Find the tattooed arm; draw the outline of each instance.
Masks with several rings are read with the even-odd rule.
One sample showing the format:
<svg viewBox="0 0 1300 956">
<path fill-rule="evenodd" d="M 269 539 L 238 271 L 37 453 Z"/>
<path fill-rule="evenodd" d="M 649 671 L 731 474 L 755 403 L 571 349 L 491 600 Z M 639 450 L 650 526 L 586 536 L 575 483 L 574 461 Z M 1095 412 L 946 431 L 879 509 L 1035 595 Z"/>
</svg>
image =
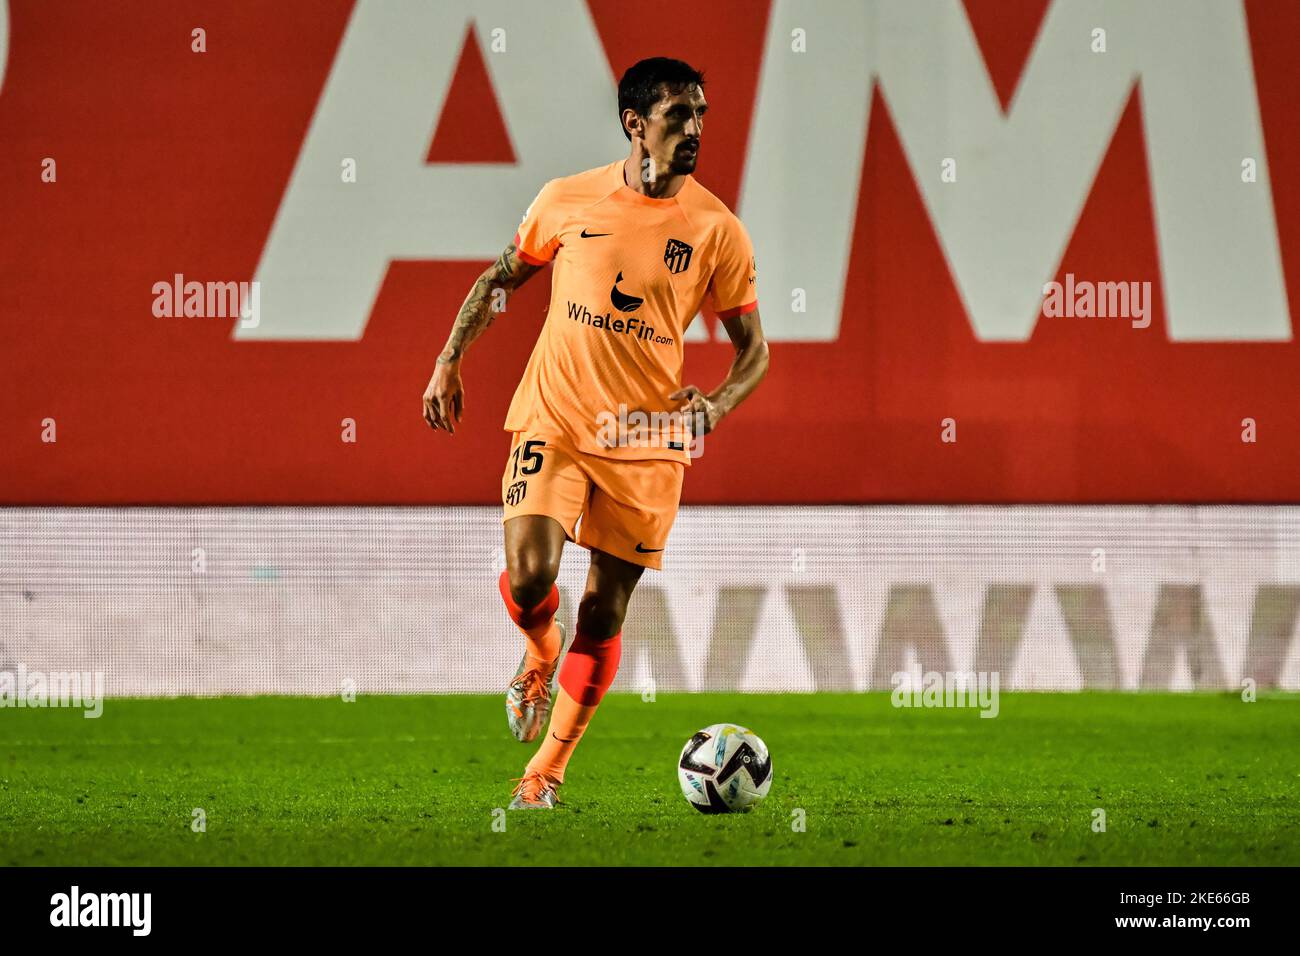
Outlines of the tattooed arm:
<svg viewBox="0 0 1300 956">
<path fill-rule="evenodd" d="M 443 428 L 454 435 L 454 426 L 461 421 L 464 410 L 464 392 L 460 374 L 460 364 L 470 344 L 486 330 L 511 294 L 542 267 L 525 262 L 511 243 L 501 255 L 475 282 L 459 311 L 445 347 L 437 360 L 436 368 L 423 397 L 423 411 L 426 422 L 435 430 Z"/>
</svg>

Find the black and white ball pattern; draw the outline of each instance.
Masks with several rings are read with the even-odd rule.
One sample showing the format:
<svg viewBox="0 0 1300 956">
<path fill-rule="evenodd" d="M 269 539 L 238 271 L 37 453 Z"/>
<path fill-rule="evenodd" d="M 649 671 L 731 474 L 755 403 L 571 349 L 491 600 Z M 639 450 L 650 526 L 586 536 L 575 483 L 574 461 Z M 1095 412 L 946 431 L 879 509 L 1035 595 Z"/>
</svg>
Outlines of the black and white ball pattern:
<svg viewBox="0 0 1300 956">
<path fill-rule="evenodd" d="M 734 724 L 720 723 L 705 728 L 693 735 L 682 750 L 678 766 L 679 782 L 687 802 L 703 813 L 743 812 L 751 809 L 767 795 L 773 780 L 772 761 L 765 743 L 752 731 Z"/>
</svg>

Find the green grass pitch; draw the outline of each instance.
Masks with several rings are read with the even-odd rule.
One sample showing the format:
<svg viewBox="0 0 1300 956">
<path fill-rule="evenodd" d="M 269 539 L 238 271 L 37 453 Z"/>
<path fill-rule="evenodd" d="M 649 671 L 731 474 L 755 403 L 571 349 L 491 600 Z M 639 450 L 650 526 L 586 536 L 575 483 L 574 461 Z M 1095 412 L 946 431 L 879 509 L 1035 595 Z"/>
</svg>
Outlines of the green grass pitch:
<svg viewBox="0 0 1300 956">
<path fill-rule="evenodd" d="M 498 813 L 532 749 L 508 737 L 501 696 L 360 697 L 354 702 L 315 698 L 239 698 L 107 701 L 102 718 L 88 721 L 76 710 L 0 710 L 0 865 L 489 864 L 1295 865 L 1300 862 L 1300 697 L 1268 694 L 1249 704 L 1232 695 L 1081 694 L 1003 694 L 997 719 L 981 719 L 974 710 L 894 709 L 887 694 L 749 695 L 663 695 L 650 704 L 627 694 L 608 697 L 572 762 L 558 810 Z M 683 743 L 697 728 L 722 720 L 749 725 L 768 742 L 776 776 L 769 798 L 749 815 L 705 816 L 688 807 L 678 789 L 674 765 Z M 1106 832 L 1093 832 L 1094 809 L 1106 811 Z M 191 829 L 196 807 L 206 814 L 206 833 Z"/>
</svg>

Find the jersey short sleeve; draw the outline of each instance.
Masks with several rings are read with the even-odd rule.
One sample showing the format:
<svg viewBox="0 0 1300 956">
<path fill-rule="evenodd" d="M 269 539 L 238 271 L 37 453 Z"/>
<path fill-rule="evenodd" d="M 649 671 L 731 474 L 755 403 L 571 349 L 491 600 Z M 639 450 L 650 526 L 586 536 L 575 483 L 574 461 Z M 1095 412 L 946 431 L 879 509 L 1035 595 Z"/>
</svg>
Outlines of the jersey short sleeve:
<svg viewBox="0 0 1300 956">
<path fill-rule="evenodd" d="M 559 236 L 563 219 L 559 195 L 562 189 L 561 180 L 552 180 L 544 186 L 526 210 L 515 238 L 515 246 L 521 258 L 533 265 L 540 265 L 552 261 L 560 246 Z"/>
<path fill-rule="evenodd" d="M 747 232 L 738 218 L 730 216 L 723 228 L 718 255 L 709 289 L 714 308 L 719 318 L 729 318 L 751 312 L 757 307 L 756 268 L 752 244 Z"/>
</svg>

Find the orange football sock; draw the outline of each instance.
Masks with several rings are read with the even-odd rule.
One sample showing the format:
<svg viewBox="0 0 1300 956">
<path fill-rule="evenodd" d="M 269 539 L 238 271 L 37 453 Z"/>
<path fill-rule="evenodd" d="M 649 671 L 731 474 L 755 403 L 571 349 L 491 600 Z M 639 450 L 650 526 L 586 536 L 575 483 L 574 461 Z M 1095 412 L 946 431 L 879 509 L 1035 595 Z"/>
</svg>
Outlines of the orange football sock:
<svg viewBox="0 0 1300 956">
<path fill-rule="evenodd" d="M 510 592 L 508 574 L 504 570 L 499 577 L 499 588 L 509 615 L 525 636 L 527 646 L 526 653 L 528 667 L 536 667 L 548 673 L 553 669 L 559 655 L 561 638 L 555 619 L 559 600 L 558 589 L 553 585 L 550 594 L 532 609 L 525 610 L 514 601 Z"/>
<path fill-rule="evenodd" d="M 529 770 L 541 772 L 556 783 L 563 783 L 566 766 L 606 691 L 613 682 L 621 655 L 621 633 L 602 641 L 593 640 L 579 633 L 575 638 L 559 674 L 560 686 L 555 695 L 549 728 L 541 746 L 528 765 Z"/>
<path fill-rule="evenodd" d="M 557 662 L 560 651 L 561 636 L 557 623 L 552 619 L 543 631 L 539 628 L 521 629 L 526 637 L 527 648 L 526 653 L 528 667 L 536 667 L 548 674 L 552 672 Z"/>
<path fill-rule="evenodd" d="M 529 771 L 540 771 L 556 783 L 563 783 L 566 765 L 596 711 L 597 705 L 579 705 L 562 686 L 555 693 L 549 727 L 540 748 L 527 765 Z"/>
</svg>

